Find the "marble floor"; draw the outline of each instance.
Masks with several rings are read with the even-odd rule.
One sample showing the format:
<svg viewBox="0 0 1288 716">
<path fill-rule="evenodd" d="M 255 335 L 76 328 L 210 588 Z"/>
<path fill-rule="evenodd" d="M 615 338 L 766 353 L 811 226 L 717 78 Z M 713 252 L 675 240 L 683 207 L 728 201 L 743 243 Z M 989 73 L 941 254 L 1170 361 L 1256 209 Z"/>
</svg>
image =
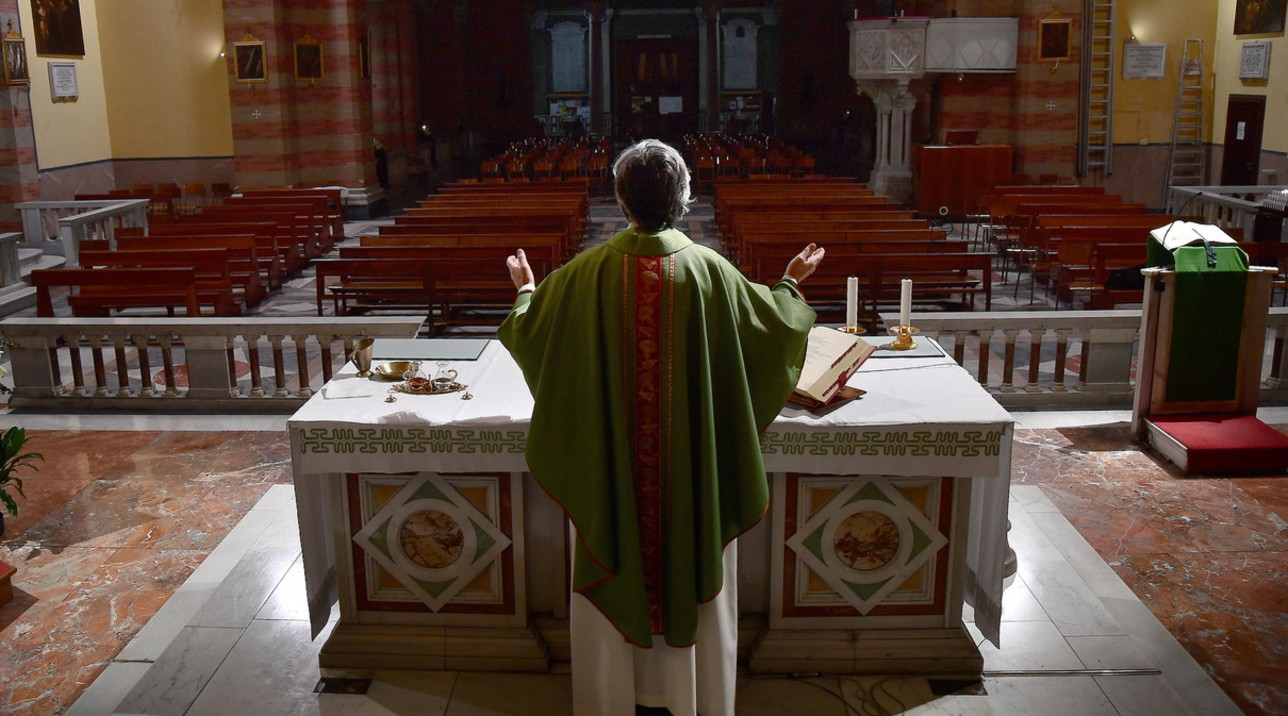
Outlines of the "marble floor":
<svg viewBox="0 0 1288 716">
<path fill-rule="evenodd" d="M 315 659 L 322 640 L 309 641 L 284 416 L 0 415 L 0 426 L 22 423 L 46 458 L 0 545 L 0 559 L 17 566 L 14 601 L 0 608 L 0 714 L 42 714 L 567 714 L 568 674 L 525 675 L 397 671 L 356 674 L 373 679 L 366 695 L 313 693 L 322 675 Z M 743 678 L 739 688 L 739 714 L 1276 714 L 1288 703 L 1284 648 L 1288 629 L 1288 597 L 1284 581 L 1286 522 L 1282 477 L 1188 479 L 1126 439 L 1125 413 L 1017 413 L 1010 519 L 1019 568 L 1005 595 L 1001 650 L 983 642 L 985 695 L 937 695 L 925 678 Z M 1288 409 L 1264 410 L 1263 419 L 1288 424 Z"/>
</svg>

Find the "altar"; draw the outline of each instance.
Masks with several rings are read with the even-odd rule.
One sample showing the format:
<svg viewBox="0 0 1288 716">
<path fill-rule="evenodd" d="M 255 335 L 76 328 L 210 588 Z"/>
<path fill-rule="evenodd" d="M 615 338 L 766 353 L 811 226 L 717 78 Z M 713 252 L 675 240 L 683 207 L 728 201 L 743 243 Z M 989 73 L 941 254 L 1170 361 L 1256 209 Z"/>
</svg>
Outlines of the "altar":
<svg viewBox="0 0 1288 716">
<path fill-rule="evenodd" d="M 439 368 L 454 370 L 469 392 L 425 396 L 391 392 L 391 384 L 357 377 L 349 364 L 289 420 L 289 429 L 309 607 L 315 637 L 325 627 L 333 604 L 339 601 L 339 619 L 320 653 L 323 667 L 541 671 L 569 657 L 567 520 L 526 471 L 524 444 L 533 401 L 510 354 L 493 339 L 474 360 L 454 360 Z M 1013 420 L 973 378 L 926 338 L 918 338 L 927 348 L 914 357 L 879 349 L 848 382 L 864 395 L 824 416 L 786 406 L 761 438 L 772 490 L 770 514 L 739 540 L 740 657 L 753 673 L 979 673 L 983 660 L 962 623 L 962 603 L 971 603 L 979 631 L 996 643 L 1000 612 Z"/>
</svg>

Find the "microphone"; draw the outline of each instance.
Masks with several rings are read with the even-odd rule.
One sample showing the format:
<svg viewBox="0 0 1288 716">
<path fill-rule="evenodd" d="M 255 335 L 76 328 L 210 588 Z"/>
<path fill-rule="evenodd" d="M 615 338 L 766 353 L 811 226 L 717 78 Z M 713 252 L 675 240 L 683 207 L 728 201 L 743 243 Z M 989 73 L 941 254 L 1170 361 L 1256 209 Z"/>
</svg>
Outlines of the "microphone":
<svg viewBox="0 0 1288 716">
<path fill-rule="evenodd" d="M 1160 242 L 1166 249 L 1166 240 L 1168 235 L 1174 226 L 1183 214 L 1184 210 L 1198 197 L 1203 195 L 1203 191 L 1196 191 L 1196 193 L 1190 196 L 1173 215 L 1173 220 L 1169 225 Z"/>
</svg>

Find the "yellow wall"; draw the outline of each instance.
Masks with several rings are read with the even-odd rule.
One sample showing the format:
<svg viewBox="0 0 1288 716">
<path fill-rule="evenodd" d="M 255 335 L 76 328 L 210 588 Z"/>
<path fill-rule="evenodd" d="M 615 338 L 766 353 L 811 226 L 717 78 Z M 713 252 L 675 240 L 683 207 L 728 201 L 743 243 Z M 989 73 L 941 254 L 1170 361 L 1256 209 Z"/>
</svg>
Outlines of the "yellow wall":
<svg viewBox="0 0 1288 716">
<path fill-rule="evenodd" d="M 1170 142 L 1180 63 L 1186 39 L 1201 39 L 1203 43 L 1205 87 L 1213 87 L 1214 36 L 1212 27 L 1217 20 L 1217 2 L 1159 2 L 1155 0 L 1123 0 L 1117 4 L 1113 132 L 1114 143 L 1138 143 L 1157 144 Z M 1133 33 L 1141 43 L 1167 43 L 1164 78 L 1159 79 L 1122 79 L 1123 45 Z M 1208 105 L 1205 120 L 1205 135 L 1210 136 L 1213 92 L 1207 92 Z"/>
<path fill-rule="evenodd" d="M 29 58 L 31 110 L 40 170 L 111 159 L 111 147 L 96 15 L 96 4 L 103 0 L 81 0 L 81 17 L 86 55 L 84 59 L 36 56 L 34 24 L 30 2 L 20 1 L 18 6 Z M 48 70 L 48 62 L 72 62 L 76 69 L 79 97 L 75 102 L 52 102 Z"/>
<path fill-rule="evenodd" d="M 233 152 L 229 98 L 225 60 L 218 55 L 223 47 L 223 12 L 221 0 L 99 0 L 98 26 L 103 56 L 103 77 L 107 92 L 107 114 L 111 132 L 111 156 L 122 159 L 139 158 L 232 156 Z"/>
<path fill-rule="evenodd" d="M 1221 0 L 1216 23 L 1216 39 L 1215 66 L 1216 72 L 1215 117 L 1212 141 L 1219 144 L 1224 141 L 1226 107 L 1229 95 L 1233 94 L 1266 96 L 1265 118 L 1261 150 L 1284 153 L 1288 151 L 1288 80 L 1288 40 L 1283 33 L 1276 35 L 1233 35 L 1235 0 Z M 1269 81 L 1242 80 L 1238 77 L 1242 44 L 1254 40 L 1268 40 L 1271 44 Z"/>
</svg>

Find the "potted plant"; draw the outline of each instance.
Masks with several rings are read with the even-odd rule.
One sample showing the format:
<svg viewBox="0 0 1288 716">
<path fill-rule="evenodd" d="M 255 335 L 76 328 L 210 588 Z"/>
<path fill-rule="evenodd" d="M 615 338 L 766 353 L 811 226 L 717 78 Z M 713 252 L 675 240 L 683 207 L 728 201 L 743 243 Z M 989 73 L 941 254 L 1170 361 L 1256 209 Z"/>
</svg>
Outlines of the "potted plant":
<svg viewBox="0 0 1288 716">
<path fill-rule="evenodd" d="M 4 535 L 4 511 L 15 517 L 18 513 L 18 506 L 13 496 L 9 492 L 9 487 L 13 487 L 19 495 L 25 498 L 22 479 L 15 474 L 22 468 L 38 469 L 31 461 L 37 459 L 43 460 L 43 454 L 32 452 L 22 453 L 27 437 L 24 428 L 11 427 L 0 436 L 0 501 L 5 509 L 0 511 L 0 535 Z"/>
</svg>

